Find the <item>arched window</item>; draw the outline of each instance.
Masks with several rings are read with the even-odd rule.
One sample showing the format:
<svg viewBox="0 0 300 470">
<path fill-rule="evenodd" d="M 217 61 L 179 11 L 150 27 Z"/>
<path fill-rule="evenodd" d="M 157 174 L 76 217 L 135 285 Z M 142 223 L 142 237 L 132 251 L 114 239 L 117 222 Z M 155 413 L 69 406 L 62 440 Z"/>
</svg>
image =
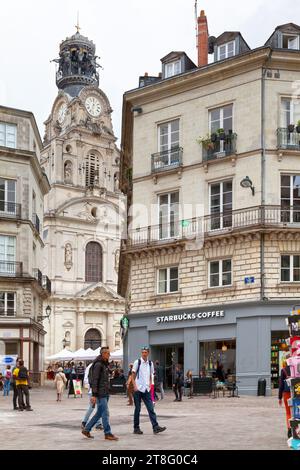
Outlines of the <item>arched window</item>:
<svg viewBox="0 0 300 470">
<path fill-rule="evenodd" d="M 90 153 L 90 154 L 86 156 L 85 163 L 85 183 L 86 187 L 94 186 L 95 182 L 95 177 L 99 178 L 100 164 L 100 160 L 99 156 L 94 153 Z"/>
<path fill-rule="evenodd" d="M 115 347 L 116 349 L 120 349 L 121 345 L 121 341 L 120 334 L 119 332 L 116 332 L 115 337 Z"/>
<path fill-rule="evenodd" d="M 102 249 L 100 244 L 96 242 L 89 242 L 86 247 L 85 260 L 85 282 L 98 282 L 102 281 Z"/>
<path fill-rule="evenodd" d="M 102 340 L 100 332 L 96 329 L 90 329 L 86 332 L 84 340 L 84 349 L 86 349 L 90 348 L 94 350 L 100 347 L 101 347 L 101 340 Z"/>
</svg>

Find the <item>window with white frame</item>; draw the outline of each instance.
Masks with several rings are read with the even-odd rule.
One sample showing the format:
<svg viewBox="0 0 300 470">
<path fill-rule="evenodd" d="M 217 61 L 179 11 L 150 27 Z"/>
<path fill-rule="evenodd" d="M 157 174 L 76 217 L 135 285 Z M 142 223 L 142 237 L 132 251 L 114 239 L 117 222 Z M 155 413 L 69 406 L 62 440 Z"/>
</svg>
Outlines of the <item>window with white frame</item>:
<svg viewBox="0 0 300 470">
<path fill-rule="evenodd" d="M 230 42 L 218 46 L 218 60 L 222 60 L 227 58 L 232 57 L 235 55 L 235 43 L 234 41 L 230 41 Z"/>
<path fill-rule="evenodd" d="M 159 294 L 177 292 L 178 290 L 178 267 L 169 267 L 167 268 L 163 268 L 158 270 L 157 275 L 157 291 Z"/>
<path fill-rule="evenodd" d="M 158 196 L 159 218 L 159 239 L 171 238 L 179 235 L 179 192 L 173 192 L 164 194 Z"/>
<path fill-rule="evenodd" d="M 3 146 L 11 148 L 16 148 L 17 125 L 1 122 L 0 123 L 0 146 Z"/>
<path fill-rule="evenodd" d="M 210 230 L 216 230 L 221 229 L 232 226 L 232 180 L 226 180 L 219 182 L 213 183 L 209 185 L 210 207 Z"/>
<path fill-rule="evenodd" d="M 281 222 L 300 223 L 300 175 L 283 175 L 282 173 L 281 178 Z"/>
<path fill-rule="evenodd" d="M 209 262 L 209 287 L 218 287 L 227 286 L 232 284 L 232 263 L 231 259 L 223 259 Z"/>
<path fill-rule="evenodd" d="M 287 128 L 287 126 L 291 124 L 295 124 L 295 126 L 300 119 L 300 100 L 296 100 L 291 98 L 286 98 L 286 97 L 281 99 L 281 127 Z"/>
<path fill-rule="evenodd" d="M 300 282 L 300 255 L 282 255 L 281 258 L 281 282 Z"/>
<path fill-rule="evenodd" d="M 285 34 L 283 34 L 282 39 L 282 47 L 288 49 L 299 50 L 299 35 Z"/>
<path fill-rule="evenodd" d="M 179 60 L 178 60 L 165 64 L 165 78 L 168 78 L 178 74 L 181 73 L 181 61 Z"/>
<path fill-rule="evenodd" d="M 158 125 L 158 151 L 160 155 L 158 159 L 155 163 L 155 167 L 174 165 L 179 163 L 179 154 L 180 156 L 179 147 L 179 119 L 178 119 Z"/>
<path fill-rule="evenodd" d="M 4 274 L 10 274 L 15 275 L 16 243 L 16 237 L 3 235 L 0 235 L 0 272 Z"/>
<path fill-rule="evenodd" d="M 16 212 L 16 182 L 17 181 L 0 178 L 0 212 L 8 213 L 11 214 L 15 214 Z"/>
<path fill-rule="evenodd" d="M 0 316 L 15 316 L 16 314 L 16 293 L 14 292 L 0 292 Z"/>
<path fill-rule="evenodd" d="M 216 108 L 209 111 L 209 130 L 211 134 L 216 133 L 219 129 L 223 129 L 225 133 L 227 133 L 233 129 L 233 106 L 234 105 L 230 104 L 225 106 Z"/>
</svg>

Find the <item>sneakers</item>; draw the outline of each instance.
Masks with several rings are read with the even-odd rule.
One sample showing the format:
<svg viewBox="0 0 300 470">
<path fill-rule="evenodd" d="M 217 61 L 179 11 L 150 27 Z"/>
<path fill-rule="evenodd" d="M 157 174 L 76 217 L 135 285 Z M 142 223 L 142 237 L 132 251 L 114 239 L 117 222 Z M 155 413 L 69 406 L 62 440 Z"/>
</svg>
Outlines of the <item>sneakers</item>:
<svg viewBox="0 0 300 470">
<path fill-rule="evenodd" d="M 96 426 L 96 429 L 99 430 L 103 430 L 103 428 L 102 424 L 98 424 L 100 425 Z"/>
<path fill-rule="evenodd" d="M 135 428 L 137 429 L 134 429 L 133 433 L 135 434 L 142 435 L 143 433 L 143 431 L 139 428 Z"/>
<path fill-rule="evenodd" d="M 91 435 L 90 432 L 84 429 L 82 430 L 82 434 L 88 438 L 92 438 L 93 440 L 94 436 Z"/>
<path fill-rule="evenodd" d="M 30 407 L 24 409 L 27 411 L 32 411 L 34 410 Z"/>
<path fill-rule="evenodd" d="M 105 438 L 106 440 L 110 440 L 117 441 L 119 438 L 112 434 L 105 434 Z"/>
<path fill-rule="evenodd" d="M 153 428 L 153 433 L 156 434 L 162 432 L 166 430 L 166 427 L 162 427 L 158 426 L 155 428 Z"/>
</svg>

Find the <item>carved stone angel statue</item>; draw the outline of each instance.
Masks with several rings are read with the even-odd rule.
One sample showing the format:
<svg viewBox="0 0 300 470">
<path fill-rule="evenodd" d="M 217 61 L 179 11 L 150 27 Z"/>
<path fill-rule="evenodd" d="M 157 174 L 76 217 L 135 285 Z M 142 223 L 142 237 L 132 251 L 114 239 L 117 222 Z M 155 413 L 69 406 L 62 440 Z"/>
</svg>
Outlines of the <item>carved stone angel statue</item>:
<svg viewBox="0 0 300 470">
<path fill-rule="evenodd" d="M 73 264 L 72 259 L 72 247 L 70 243 L 67 243 L 65 246 L 65 263 L 64 263 L 68 271 L 69 270 L 70 270 Z"/>
</svg>

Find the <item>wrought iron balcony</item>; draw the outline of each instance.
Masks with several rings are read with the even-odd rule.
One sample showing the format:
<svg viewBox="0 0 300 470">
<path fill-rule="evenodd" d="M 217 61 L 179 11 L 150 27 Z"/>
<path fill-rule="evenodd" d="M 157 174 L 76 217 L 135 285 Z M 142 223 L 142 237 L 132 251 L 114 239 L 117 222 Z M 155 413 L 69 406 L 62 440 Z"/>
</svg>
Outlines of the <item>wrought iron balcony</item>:
<svg viewBox="0 0 300 470">
<path fill-rule="evenodd" d="M 39 285 L 42 287 L 43 287 L 43 277 L 42 272 L 38 269 L 34 269 L 33 272 L 33 277 L 37 280 Z"/>
<path fill-rule="evenodd" d="M 279 149 L 283 149 L 300 150 L 300 133 L 298 133 L 294 128 L 294 131 L 290 132 L 289 132 L 288 128 L 278 128 L 277 131 L 277 148 Z"/>
<path fill-rule="evenodd" d="M 47 277 L 49 276 L 43 275 L 42 278 L 42 285 L 44 289 L 48 291 L 49 294 L 51 294 L 51 282 L 49 278 Z"/>
<path fill-rule="evenodd" d="M 12 262 L 8 261 L 0 260 L 0 276 L 3 277 L 22 277 L 23 275 L 23 263 L 21 262 Z"/>
<path fill-rule="evenodd" d="M 152 173 L 159 172 L 174 168 L 180 167 L 182 164 L 182 158 L 183 150 L 180 146 L 166 151 L 155 153 L 151 155 L 151 169 Z"/>
<path fill-rule="evenodd" d="M 0 218 L 4 218 L 21 219 L 21 204 L 18 204 L 10 202 L 4 201 L 0 201 Z"/>
<path fill-rule="evenodd" d="M 32 221 L 35 228 L 38 233 L 40 233 L 40 220 L 38 216 L 36 215 L 38 214 L 33 213 Z"/>
<path fill-rule="evenodd" d="M 202 142 L 203 152 L 203 160 L 204 162 L 232 155 L 236 153 L 236 147 L 237 133 L 232 133 L 230 134 L 226 134 L 223 139 L 221 135 L 214 134 L 216 136 L 210 141 L 205 143 L 205 146 Z"/>
<path fill-rule="evenodd" d="M 175 221 L 169 224 L 157 225 L 139 228 L 129 231 L 126 243 L 126 249 L 137 246 L 158 245 L 170 243 L 180 240 L 207 239 L 211 237 L 230 232 L 237 232 L 245 230 L 270 228 L 274 227 L 281 228 L 300 228 L 300 207 L 289 207 L 273 206 L 259 206 L 208 215 L 202 217 Z"/>
</svg>

